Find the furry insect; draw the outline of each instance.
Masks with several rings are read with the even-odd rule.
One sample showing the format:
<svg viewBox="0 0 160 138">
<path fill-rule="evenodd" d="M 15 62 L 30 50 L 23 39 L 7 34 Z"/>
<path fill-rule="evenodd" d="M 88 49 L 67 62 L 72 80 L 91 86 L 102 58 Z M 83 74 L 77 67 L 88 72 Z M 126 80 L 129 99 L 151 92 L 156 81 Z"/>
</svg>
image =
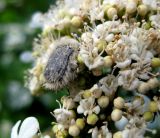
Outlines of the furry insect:
<svg viewBox="0 0 160 138">
<path fill-rule="evenodd" d="M 77 52 L 77 48 L 76 48 L 73 46 L 71 46 L 75 43 L 71 44 L 63 44 L 56 47 L 51 54 L 48 60 L 48 62 L 44 71 L 44 76 L 46 80 L 45 86 L 50 89 L 57 90 L 62 88 L 67 85 L 72 81 L 74 80 L 76 76 L 77 66 L 76 58 Z"/>
</svg>

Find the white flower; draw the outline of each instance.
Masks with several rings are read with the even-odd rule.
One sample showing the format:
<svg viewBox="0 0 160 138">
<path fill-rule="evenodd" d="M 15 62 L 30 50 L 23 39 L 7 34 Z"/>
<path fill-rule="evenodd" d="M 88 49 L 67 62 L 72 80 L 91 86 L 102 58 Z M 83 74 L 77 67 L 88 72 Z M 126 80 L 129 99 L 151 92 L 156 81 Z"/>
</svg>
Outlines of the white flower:
<svg viewBox="0 0 160 138">
<path fill-rule="evenodd" d="M 81 100 L 80 103 L 81 104 L 77 107 L 77 111 L 79 114 L 83 114 L 82 113 L 86 116 L 88 114 L 92 114 L 93 112 L 97 114 L 100 112 L 100 108 L 97 104 L 97 106 L 95 106 L 95 98 L 91 97 L 90 98 Z"/>
<path fill-rule="evenodd" d="M 135 69 L 131 69 L 133 70 L 127 70 L 121 71 L 119 72 L 118 83 L 119 86 L 123 86 L 124 89 L 128 90 L 132 90 L 136 89 L 139 85 L 139 79 L 136 78 L 137 73 L 136 75 L 137 70 Z"/>
<path fill-rule="evenodd" d="M 154 15 L 150 16 L 149 20 L 150 19 L 152 25 L 154 25 L 154 27 L 160 28 L 160 21 L 159 23 L 160 19 L 160 15 L 158 14 L 156 15 Z"/>
<path fill-rule="evenodd" d="M 103 57 L 98 54 L 98 48 L 96 47 L 94 47 L 93 43 L 91 41 L 87 41 L 89 42 L 82 43 L 80 52 L 79 52 L 81 57 L 85 64 L 89 69 L 90 70 L 94 69 L 104 64 L 104 60 Z M 87 39 L 85 40 L 89 40 L 91 39 Z"/>
<path fill-rule="evenodd" d="M 122 137 L 125 138 L 144 138 L 144 135 L 147 130 L 148 130 L 145 122 L 144 119 L 137 116 L 132 116 L 130 120 L 129 121 L 129 122 L 125 128 L 122 132 Z"/>
<path fill-rule="evenodd" d="M 60 107 L 60 109 L 55 109 L 54 112 L 54 117 L 56 118 L 57 122 L 63 126 L 62 129 L 64 128 L 68 128 L 71 123 L 71 122 L 73 118 L 73 113 L 70 111 L 66 109 Z"/>
<path fill-rule="evenodd" d="M 88 133 L 92 133 L 92 138 L 112 138 L 112 133 L 108 131 L 110 130 L 108 129 L 107 125 L 107 124 L 100 127 L 102 128 L 99 129 L 96 127 L 89 130 Z"/>
<path fill-rule="evenodd" d="M 108 76 L 103 78 L 99 81 L 98 85 L 103 92 L 104 92 L 106 96 L 111 97 L 113 96 L 116 91 L 118 86 L 117 82 L 117 78 L 113 75 L 108 75 Z"/>
<path fill-rule="evenodd" d="M 156 9 L 157 7 L 158 0 L 142 0 L 143 4 L 147 5 L 148 6 L 152 9 Z"/>
<path fill-rule="evenodd" d="M 34 28 L 42 28 L 43 27 L 43 23 L 42 19 L 43 21 L 43 17 L 42 13 L 38 12 L 37 12 L 35 13 L 34 13 L 29 24 L 29 27 Z"/>
<path fill-rule="evenodd" d="M 38 132 L 39 128 L 39 124 L 38 120 L 34 117 L 29 117 L 27 118 L 22 122 L 21 126 L 20 125 L 21 122 L 20 120 L 16 123 L 12 129 L 11 134 L 11 138 L 31 138 Z M 20 128 L 19 130 L 19 125 L 20 127 Z"/>
</svg>

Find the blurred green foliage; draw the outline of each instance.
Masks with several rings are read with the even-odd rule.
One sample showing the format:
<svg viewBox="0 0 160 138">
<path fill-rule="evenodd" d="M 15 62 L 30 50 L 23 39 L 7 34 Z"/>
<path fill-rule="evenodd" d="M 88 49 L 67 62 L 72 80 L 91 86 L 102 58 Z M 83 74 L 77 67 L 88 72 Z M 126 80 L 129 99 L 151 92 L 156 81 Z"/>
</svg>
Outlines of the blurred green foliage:
<svg viewBox="0 0 160 138">
<path fill-rule="evenodd" d="M 40 29 L 35 29 L 29 28 L 29 22 L 33 14 L 38 11 L 42 12 L 46 12 L 49 8 L 51 3 L 52 5 L 55 1 L 53 0 L 0 0 L 0 138 L 10 138 L 10 132 L 11 128 L 18 120 L 22 120 L 29 116 L 33 116 L 37 117 L 40 123 L 41 129 L 43 131 L 47 129 L 50 125 L 54 118 L 52 116 L 49 112 L 58 106 L 55 100 L 60 98 L 63 93 L 47 93 L 39 97 L 32 97 L 28 89 L 24 87 L 24 75 L 26 70 L 31 67 L 33 63 L 33 59 L 31 58 L 31 54 L 33 38 L 35 38 L 40 31 Z"/>
</svg>

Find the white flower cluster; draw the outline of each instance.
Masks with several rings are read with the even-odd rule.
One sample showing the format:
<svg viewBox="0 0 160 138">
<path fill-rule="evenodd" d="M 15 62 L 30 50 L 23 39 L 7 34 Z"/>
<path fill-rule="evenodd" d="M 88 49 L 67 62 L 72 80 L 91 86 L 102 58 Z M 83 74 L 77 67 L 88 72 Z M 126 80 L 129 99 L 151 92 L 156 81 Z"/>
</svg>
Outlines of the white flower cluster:
<svg viewBox="0 0 160 138">
<path fill-rule="evenodd" d="M 94 138 L 111 138 L 144 137 L 145 132 L 148 131 L 147 124 L 153 119 L 156 112 L 160 111 L 158 93 L 160 86 L 160 13 L 160 0 L 83 0 L 79 1 L 73 0 L 66 0 L 62 1 L 58 1 L 56 6 L 53 6 L 46 14 L 39 16 L 43 30 L 39 38 L 35 40 L 33 54 L 36 60 L 33 68 L 29 70 L 29 75 L 27 83 L 28 87 L 33 94 L 38 94 L 45 89 L 58 90 L 67 86 L 72 95 L 62 98 L 63 107 L 52 112 L 57 121 L 54 126 L 53 130 L 57 138 L 71 136 L 76 137 L 85 135 Z M 115 126 L 119 131 L 115 132 Z"/>
</svg>

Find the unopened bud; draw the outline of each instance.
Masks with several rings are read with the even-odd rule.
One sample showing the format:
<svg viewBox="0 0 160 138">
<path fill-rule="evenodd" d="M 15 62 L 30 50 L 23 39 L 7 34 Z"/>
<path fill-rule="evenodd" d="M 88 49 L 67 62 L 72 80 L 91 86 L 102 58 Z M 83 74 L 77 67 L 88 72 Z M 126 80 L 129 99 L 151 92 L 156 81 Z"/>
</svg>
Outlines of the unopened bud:
<svg viewBox="0 0 160 138">
<path fill-rule="evenodd" d="M 156 102 L 155 101 L 151 101 L 149 104 L 149 110 L 152 112 L 157 112 L 158 110 L 158 106 Z"/>
<path fill-rule="evenodd" d="M 99 101 L 97 101 L 100 107 L 102 108 L 106 108 L 108 106 L 109 102 L 109 97 L 107 96 L 102 96 L 97 100 Z"/>
<path fill-rule="evenodd" d="M 111 114 L 111 118 L 113 121 L 117 121 L 121 119 L 122 117 L 122 111 L 118 109 L 114 109 Z"/>
<path fill-rule="evenodd" d="M 114 105 L 116 108 L 121 109 L 124 107 L 125 102 L 123 98 L 119 97 L 118 96 L 115 100 L 114 98 Z"/>
<path fill-rule="evenodd" d="M 90 125 L 95 125 L 98 120 L 98 116 L 95 114 L 91 114 L 89 115 L 88 115 L 87 119 L 87 123 Z"/>
<path fill-rule="evenodd" d="M 80 130 L 77 125 L 73 125 L 69 127 L 69 134 L 74 137 L 78 136 L 80 134 Z"/>
<path fill-rule="evenodd" d="M 76 124 L 79 128 L 80 129 L 82 130 L 85 126 L 85 122 L 83 118 L 79 118 L 76 120 Z"/>
</svg>

